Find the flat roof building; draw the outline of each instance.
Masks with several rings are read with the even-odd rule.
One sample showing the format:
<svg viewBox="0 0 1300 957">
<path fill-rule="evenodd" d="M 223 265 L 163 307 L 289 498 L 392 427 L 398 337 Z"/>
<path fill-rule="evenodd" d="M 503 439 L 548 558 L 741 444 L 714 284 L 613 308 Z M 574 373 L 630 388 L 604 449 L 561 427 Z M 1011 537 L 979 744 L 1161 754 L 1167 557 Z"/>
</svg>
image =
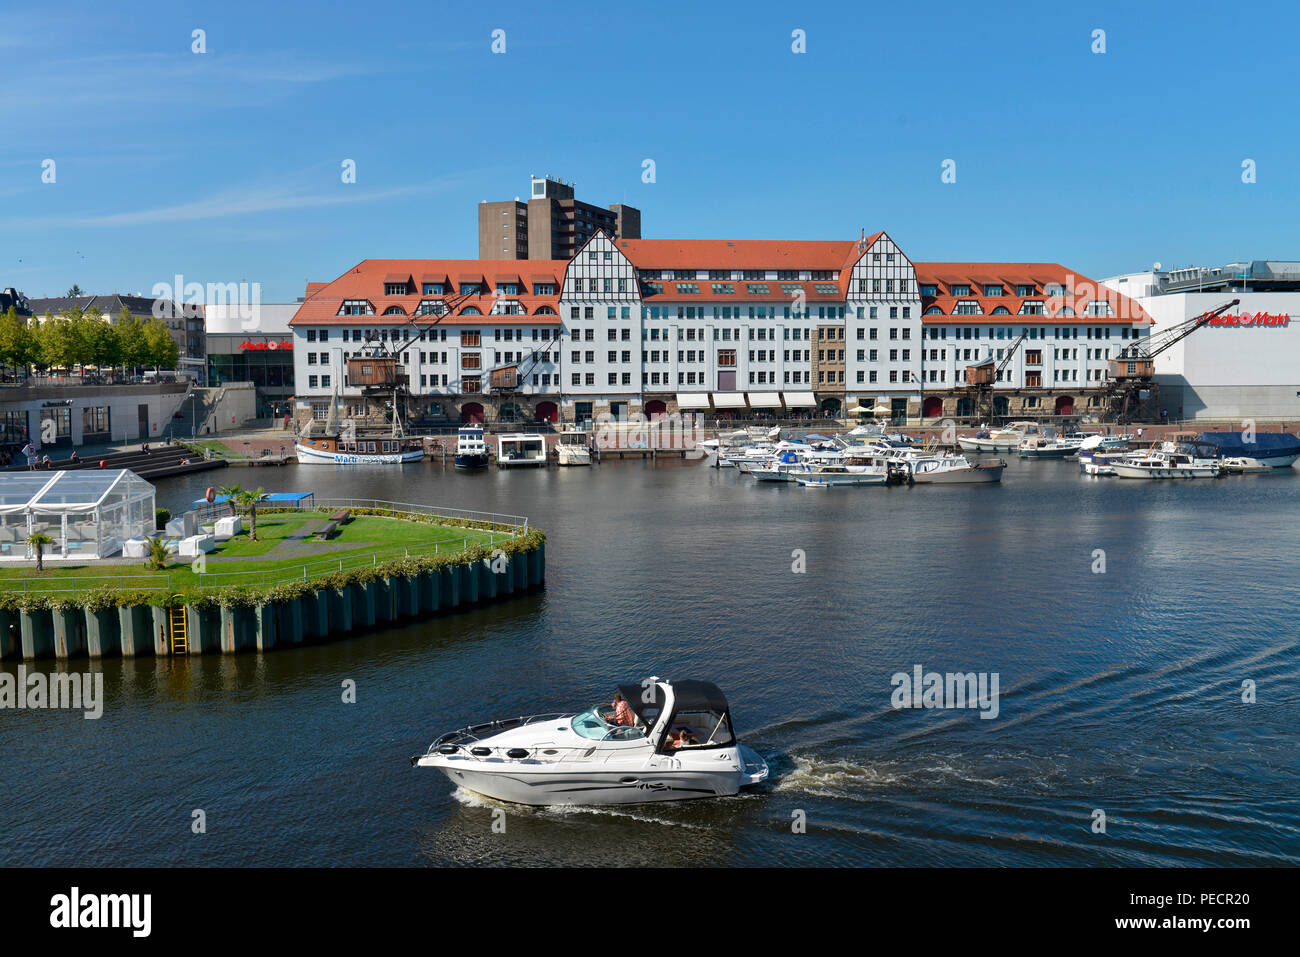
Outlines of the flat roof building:
<svg viewBox="0 0 1300 957">
<path fill-rule="evenodd" d="M 604 208 L 577 200 L 573 183 L 549 177 L 534 177 L 530 179 L 530 198 L 496 202 L 484 202 L 479 205 L 479 258 L 487 260 L 508 259 L 527 259 L 542 260 L 569 259 L 599 230 L 618 238 L 641 238 L 641 211 L 623 203 Z"/>
<path fill-rule="evenodd" d="M 1300 316 L 1300 262 L 1255 260 L 1214 267 L 1191 266 L 1164 270 L 1159 268 L 1103 279 L 1105 286 L 1134 297 L 1154 321 L 1154 335 L 1212 310 L 1235 298 L 1241 302 L 1229 312 L 1206 324 L 1154 358 L 1154 372 L 1160 412 L 1171 421 L 1211 421 L 1239 424 L 1242 420 L 1300 422 L 1300 322 L 1291 321 Z"/>
</svg>

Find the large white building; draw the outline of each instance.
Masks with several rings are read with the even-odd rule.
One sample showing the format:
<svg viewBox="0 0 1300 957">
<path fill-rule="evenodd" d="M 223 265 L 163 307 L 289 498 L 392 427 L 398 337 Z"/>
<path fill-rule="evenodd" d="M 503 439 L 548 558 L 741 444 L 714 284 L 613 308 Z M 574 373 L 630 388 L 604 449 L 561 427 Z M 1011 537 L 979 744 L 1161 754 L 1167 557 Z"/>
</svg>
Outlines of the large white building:
<svg viewBox="0 0 1300 957">
<path fill-rule="evenodd" d="M 1171 420 L 1193 420 L 1235 423 L 1245 419 L 1300 422 L 1300 320 L 1300 281 L 1300 262 L 1255 261 L 1210 268 L 1201 267 L 1133 273 L 1102 280 L 1106 286 L 1135 299 L 1155 322 L 1153 333 L 1159 342 L 1159 333 L 1238 298 L 1241 302 L 1212 323 L 1206 324 L 1154 358 L 1159 408 Z"/>
<path fill-rule="evenodd" d="M 347 361 L 378 349 L 398 355 L 415 418 L 438 420 L 585 420 L 606 412 L 616 417 L 695 411 L 717 418 L 751 413 L 839 415 L 846 407 L 884 405 L 901 421 L 971 415 L 971 399 L 963 388 L 965 367 L 991 358 L 1000 365 L 995 403 L 998 414 L 1069 415 L 1101 408 L 1108 359 L 1149 328 L 1150 319 L 1129 299 L 1053 263 L 914 263 L 885 232 L 848 241 L 681 240 L 617 239 L 599 231 L 569 260 L 365 260 L 330 283 L 312 283 L 291 322 L 298 416 L 324 418 L 337 392 L 342 415 L 365 415 L 376 393 L 347 380 Z M 518 364 L 519 385 L 497 389 L 490 370 Z"/>
</svg>

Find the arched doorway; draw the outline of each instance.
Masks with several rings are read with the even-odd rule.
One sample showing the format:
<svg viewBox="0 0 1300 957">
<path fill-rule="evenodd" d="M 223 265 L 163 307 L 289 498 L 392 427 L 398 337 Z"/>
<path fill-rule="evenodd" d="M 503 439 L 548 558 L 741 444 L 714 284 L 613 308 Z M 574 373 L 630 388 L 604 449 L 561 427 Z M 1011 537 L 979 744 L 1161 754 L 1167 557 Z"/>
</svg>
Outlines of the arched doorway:
<svg viewBox="0 0 1300 957">
<path fill-rule="evenodd" d="M 1055 401 L 1055 414 L 1063 416 L 1074 415 L 1074 399 L 1070 396 L 1058 396 Z"/>
<path fill-rule="evenodd" d="M 502 422 L 517 422 L 522 420 L 523 416 L 522 409 L 518 403 L 508 401 L 501 404 L 498 419 Z"/>
<path fill-rule="evenodd" d="M 925 397 L 923 404 L 923 410 L 922 414 L 923 418 L 938 418 L 942 416 L 943 412 L 943 401 L 941 397 L 937 396 Z"/>
<path fill-rule="evenodd" d="M 661 400 L 651 400 L 645 403 L 644 410 L 646 417 L 652 421 L 658 417 L 664 416 L 667 411 L 666 403 Z"/>
<path fill-rule="evenodd" d="M 1001 417 L 1005 417 L 1009 415 L 1009 402 L 1008 397 L 1001 395 L 994 396 L 993 407 L 993 412 L 995 416 Z"/>
<path fill-rule="evenodd" d="M 821 401 L 820 408 L 824 417 L 833 418 L 839 417 L 841 412 L 841 401 L 835 398 L 827 398 Z"/>
<path fill-rule="evenodd" d="M 973 413 L 971 397 L 961 397 L 957 399 L 956 406 L 955 416 L 959 418 L 970 417 Z"/>
<path fill-rule="evenodd" d="M 474 402 L 467 402 L 461 408 L 461 421 L 464 423 L 475 423 L 480 424 L 484 422 L 484 409 L 481 404 Z"/>
<path fill-rule="evenodd" d="M 554 402 L 546 401 L 542 401 L 537 404 L 535 411 L 535 420 L 538 422 L 554 422 L 558 421 L 558 407 Z"/>
</svg>

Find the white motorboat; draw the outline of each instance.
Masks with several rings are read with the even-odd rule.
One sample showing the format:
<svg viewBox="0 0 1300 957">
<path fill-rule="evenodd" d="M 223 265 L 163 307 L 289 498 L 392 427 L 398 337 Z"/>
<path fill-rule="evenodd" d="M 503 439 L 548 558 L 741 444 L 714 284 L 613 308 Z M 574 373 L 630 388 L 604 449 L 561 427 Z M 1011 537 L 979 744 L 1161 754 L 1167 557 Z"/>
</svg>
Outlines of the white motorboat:
<svg viewBox="0 0 1300 957">
<path fill-rule="evenodd" d="M 491 456 L 485 442 L 483 426 L 478 425 L 471 425 L 458 428 L 457 443 L 453 458 L 454 467 L 462 469 L 484 469 L 490 464 Z"/>
<path fill-rule="evenodd" d="M 1217 460 L 1194 457 L 1190 454 L 1161 447 L 1136 455 L 1128 456 L 1115 462 L 1111 466 L 1118 477 L 1131 479 L 1212 478 L 1220 476 L 1220 465 Z"/>
<path fill-rule="evenodd" d="M 546 466 L 547 462 L 545 436 L 538 434 L 515 433 L 502 435 L 498 438 L 497 455 L 498 468 Z"/>
<path fill-rule="evenodd" d="M 1012 422 L 1000 429 L 981 429 L 973 435 L 958 436 L 958 442 L 962 450 L 970 452 L 1014 452 L 1027 436 L 1039 434 L 1040 430 L 1035 422 Z"/>
<path fill-rule="evenodd" d="M 1243 456 L 1224 457 L 1220 462 L 1221 470 L 1227 472 L 1235 474 L 1262 473 L 1272 472 L 1274 467 L 1266 462 L 1253 457 Z"/>
<path fill-rule="evenodd" d="M 973 464 L 963 455 L 935 454 L 931 455 L 919 455 L 905 461 L 910 470 L 910 479 L 917 484 L 979 484 L 1000 482 L 1007 463 L 1002 460 L 995 462 Z"/>
<path fill-rule="evenodd" d="M 1134 457 L 1134 453 L 1119 451 L 1106 451 L 1099 445 L 1091 449 L 1081 449 L 1078 455 L 1080 469 L 1083 474 L 1095 476 L 1115 476 L 1114 465 Z"/>
<path fill-rule="evenodd" d="M 1059 438 L 1040 435 L 1032 435 L 1023 439 L 1017 447 L 1017 455 L 1022 458 L 1063 458 L 1078 451 L 1082 440 L 1077 443 Z"/>
<path fill-rule="evenodd" d="M 412 765 L 439 769 L 456 785 L 497 800 L 533 806 L 576 805 L 617 805 L 735 795 L 741 788 L 767 779 L 768 766 L 761 756 L 739 743 L 733 729 L 728 702 L 716 684 L 697 680 L 672 681 L 653 676 L 638 684 L 621 685 L 618 691 L 630 707 L 632 724 L 619 724 L 612 704 L 602 704 L 577 714 L 545 714 L 484 723 L 442 735 L 422 754 L 411 758 Z"/>
<path fill-rule="evenodd" d="M 560 435 L 556 445 L 556 452 L 558 464 L 562 466 L 586 466 L 591 464 L 592 458 L 589 434 L 583 430 L 564 430 Z"/>
</svg>

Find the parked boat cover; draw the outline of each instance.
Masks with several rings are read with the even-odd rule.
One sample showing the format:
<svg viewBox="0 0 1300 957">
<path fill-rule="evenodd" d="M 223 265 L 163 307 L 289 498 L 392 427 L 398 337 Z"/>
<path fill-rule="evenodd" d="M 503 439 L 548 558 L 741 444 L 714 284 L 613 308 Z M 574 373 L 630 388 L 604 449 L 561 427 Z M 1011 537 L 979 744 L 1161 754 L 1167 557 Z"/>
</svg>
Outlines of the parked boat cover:
<svg viewBox="0 0 1300 957">
<path fill-rule="evenodd" d="M 1242 442 L 1242 432 L 1203 432 L 1200 437 L 1201 441 L 1210 443 L 1217 447 L 1222 457 L 1265 457 L 1300 453 L 1300 438 L 1286 433 L 1272 433 L 1262 432 L 1256 433 L 1254 443 Z"/>
</svg>

